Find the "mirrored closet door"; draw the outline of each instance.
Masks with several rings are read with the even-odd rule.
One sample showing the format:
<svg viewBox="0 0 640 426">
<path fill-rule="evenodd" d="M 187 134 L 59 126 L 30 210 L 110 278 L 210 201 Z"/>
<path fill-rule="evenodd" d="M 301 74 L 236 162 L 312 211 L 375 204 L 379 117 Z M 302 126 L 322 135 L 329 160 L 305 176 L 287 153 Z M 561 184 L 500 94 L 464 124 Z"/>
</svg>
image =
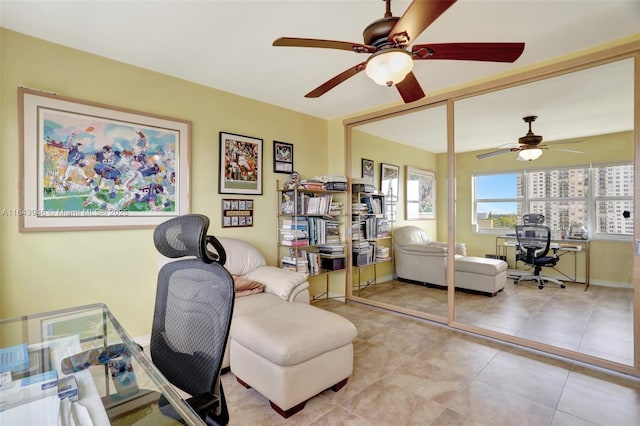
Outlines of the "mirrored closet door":
<svg viewBox="0 0 640 426">
<path fill-rule="evenodd" d="M 640 162 L 637 152 L 640 139 L 634 129 L 640 124 L 638 78 L 639 46 L 631 44 L 434 97 L 416 105 L 405 105 L 347 120 L 347 173 L 351 179 L 362 178 L 364 159 L 373 163 L 375 191 L 381 190 L 382 167 L 394 166 L 398 174 L 397 202 L 388 240 L 393 260 L 384 265 L 352 266 L 347 298 L 447 324 L 454 327 L 616 370 L 639 375 L 640 363 L 634 329 L 639 324 L 634 312 L 638 302 L 638 260 L 634 253 L 634 241 L 639 238 L 634 185 L 639 181 L 634 172 Z M 504 260 L 508 266 L 505 288 L 491 296 L 461 289 L 449 292 L 456 284 L 452 273 L 443 287 L 436 277 L 430 283 L 409 281 L 398 275 L 398 251 L 394 252 L 393 233 L 407 226 L 417 226 L 435 241 L 448 242 L 449 248 L 464 243 L 467 256 Z M 541 290 L 537 282 L 518 279 L 536 270 L 517 258 L 516 225 L 521 225 L 526 213 L 542 214 L 550 231 L 550 254 L 557 250 L 558 260 L 554 267 L 543 267 L 540 272 L 561 281 L 563 286 L 548 282 Z M 416 217 L 410 175 L 416 173 L 434 173 L 435 209 L 431 216 Z M 518 139 L 528 134 L 543 137 L 539 147 L 522 144 L 532 138 Z M 447 258 L 449 271 L 456 269 L 451 253 Z"/>
</svg>

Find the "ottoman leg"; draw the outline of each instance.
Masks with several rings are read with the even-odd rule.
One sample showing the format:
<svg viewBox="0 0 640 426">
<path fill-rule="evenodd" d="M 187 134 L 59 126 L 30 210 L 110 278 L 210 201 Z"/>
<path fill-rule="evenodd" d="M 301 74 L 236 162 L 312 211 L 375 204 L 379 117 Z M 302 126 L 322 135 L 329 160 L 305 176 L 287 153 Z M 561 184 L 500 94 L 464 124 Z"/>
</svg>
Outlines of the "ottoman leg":
<svg viewBox="0 0 640 426">
<path fill-rule="evenodd" d="M 250 388 L 252 387 L 238 377 L 236 375 L 236 378 L 237 382 L 241 384 L 244 387 L 248 389 L 252 389 Z"/>
<path fill-rule="evenodd" d="M 347 384 L 348 380 L 348 378 L 346 378 L 331 387 L 330 389 L 334 391 L 334 392 L 338 392 L 341 389 Z"/>
<path fill-rule="evenodd" d="M 284 418 L 288 418 L 293 415 L 300 411 L 305 407 L 306 401 L 304 401 L 295 406 L 290 408 L 287 410 L 282 410 L 281 408 L 271 401 L 269 401 L 272 408 L 274 410 Z"/>
</svg>

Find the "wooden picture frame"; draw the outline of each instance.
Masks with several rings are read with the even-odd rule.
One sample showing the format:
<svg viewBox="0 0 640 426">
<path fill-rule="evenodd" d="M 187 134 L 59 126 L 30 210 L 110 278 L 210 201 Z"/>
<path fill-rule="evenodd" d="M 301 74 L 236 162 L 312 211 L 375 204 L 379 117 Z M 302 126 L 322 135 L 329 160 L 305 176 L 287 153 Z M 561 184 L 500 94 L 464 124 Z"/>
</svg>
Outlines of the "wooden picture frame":
<svg viewBox="0 0 640 426">
<path fill-rule="evenodd" d="M 436 215 L 436 176 L 435 172 L 421 169 L 410 166 L 406 166 L 405 181 L 406 219 L 409 220 L 435 219 Z"/>
<path fill-rule="evenodd" d="M 397 207 L 399 200 L 399 189 L 400 167 L 396 165 L 385 163 L 380 163 L 380 189 L 381 193 L 385 198 L 386 213 L 388 220 L 395 221 L 397 217 Z"/>
<path fill-rule="evenodd" d="M 373 160 L 362 158 L 361 161 L 361 174 L 365 184 L 369 184 L 374 185 L 375 183 L 375 164 Z"/>
<path fill-rule="evenodd" d="M 18 88 L 18 101 L 20 150 L 19 171 L 19 208 L 14 213 L 19 216 L 19 232 L 139 228 L 151 228 L 173 217 L 189 213 L 190 172 L 189 166 L 191 122 L 183 120 L 125 109 L 23 88 Z"/>
<path fill-rule="evenodd" d="M 222 228 L 233 227 L 249 227 L 253 226 L 253 199 L 222 199 Z"/>
<path fill-rule="evenodd" d="M 273 140 L 273 169 L 274 173 L 282 173 L 289 174 L 294 171 L 293 164 L 294 155 L 293 148 L 293 144 L 282 142 L 277 141 Z"/>
<path fill-rule="evenodd" d="M 262 195 L 262 178 L 263 170 L 262 166 L 263 154 L 263 140 L 258 138 L 251 137 L 224 132 L 220 132 L 220 154 L 219 177 L 219 193 L 224 194 L 241 194 Z"/>
</svg>

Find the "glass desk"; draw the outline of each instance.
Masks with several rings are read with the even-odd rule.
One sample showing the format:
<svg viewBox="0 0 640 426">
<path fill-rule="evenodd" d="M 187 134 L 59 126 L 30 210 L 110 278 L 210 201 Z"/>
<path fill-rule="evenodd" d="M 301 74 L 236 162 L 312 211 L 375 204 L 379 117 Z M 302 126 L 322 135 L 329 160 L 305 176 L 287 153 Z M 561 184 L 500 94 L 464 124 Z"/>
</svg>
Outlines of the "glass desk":
<svg viewBox="0 0 640 426">
<path fill-rule="evenodd" d="M 155 367 L 145 352 L 133 341 L 104 304 L 95 304 L 0 321 L 0 424 L 51 425 L 122 425 L 141 424 L 168 425 L 181 423 L 159 412 L 158 401 L 162 397 L 186 424 L 197 425 L 205 424 Z M 77 401 L 70 402 L 74 399 L 73 377 L 77 386 Z"/>
</svg>

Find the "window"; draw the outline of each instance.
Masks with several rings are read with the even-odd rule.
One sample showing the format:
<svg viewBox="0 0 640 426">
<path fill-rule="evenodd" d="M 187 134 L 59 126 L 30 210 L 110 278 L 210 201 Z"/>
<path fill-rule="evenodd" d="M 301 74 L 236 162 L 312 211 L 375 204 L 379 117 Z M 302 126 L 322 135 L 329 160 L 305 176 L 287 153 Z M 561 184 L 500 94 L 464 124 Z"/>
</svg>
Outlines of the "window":
<svg viewBox="0 0 640 426">
<path fill-rule="evenodd" d="M 519 222 L 520 213 L 522 209 L 523 196 L 522 191 L 522 173 L 504 173 L 506 174 L 482 175 L 474 176 L 474 203 L 476 223 L 478 229 L 498 229 L 500 230 L 511 229 Z"/>
<path fill-rule="evenodd" d="M 633 235 L 633 164 L 602 165 L 591 168 L 583 167 L 535 170 L 512 173 L 473 175 L 474 198 L 473 203 L 475 211 L 474 215 L 476 228 L 481 232 L 513 230 L 514 225 L 521 223 L 522 215 L 528 213 L 539 213 L 545 215 L 545 224 L 551 228 L 555 238 L 559 238 L 562 232 L 568 233 L 571 226 L 586 226 L 591 236 Z"/>
<path fill-rule="evenodd" d="M 632 164 L 621 164 L 617 165 L 595 167 L 593 171 L 595 211 L 594 229 L 597 234 L 612 235 L 633 235 L 633 212 L 634 177 Z"/>
</svg>

